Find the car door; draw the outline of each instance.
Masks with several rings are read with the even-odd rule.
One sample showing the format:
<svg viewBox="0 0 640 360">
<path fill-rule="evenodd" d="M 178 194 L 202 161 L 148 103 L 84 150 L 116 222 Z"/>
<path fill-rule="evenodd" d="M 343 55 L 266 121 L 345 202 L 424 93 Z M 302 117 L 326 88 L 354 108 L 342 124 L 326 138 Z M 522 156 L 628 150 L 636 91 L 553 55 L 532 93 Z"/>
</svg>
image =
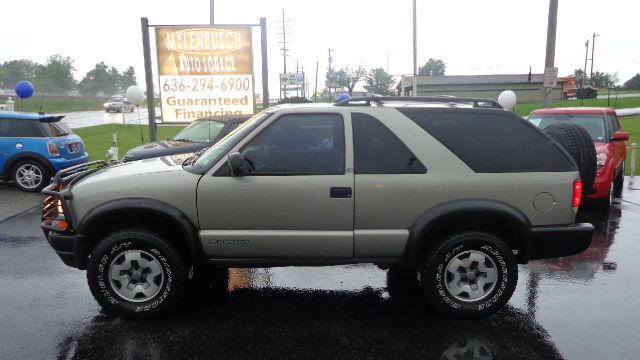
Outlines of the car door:
<svg viewBox="0 0 640 360">
<path fill-rule="evenodd" d="M 210 258 L 227 259 L 279 259 L 282 263 L 299 258 L 311 259 L 348 258 L 353 256 L 353 214 L 354 208 L 353 193 L 354 180 L 350 140 L 351 128 L 345 124 L 349 114 L 331 113 L 289 113 L 275 117 L 263 124 L 232 150 L 240 152 L 244 159 L 245 174 L 241 176 L 231 176 L 228 165 L 223 161 L 201 179 L 197 192 L 201 239 L 205 252 Z"/>
<path fill-rule="evenodd" d="M 610 150 L 613 155 L 616 167 L 620 166 L 620 163 L 625 160 L 626 154 L 626 145 L 624 141 L 609 141 L 609 145 Z M 613 138 L 614 133 L 620 130 L 618 124 L 618 120 L 614 114 L 607 114 L 607 125 L 609 133 L 609 139 Z"/>
</svg>

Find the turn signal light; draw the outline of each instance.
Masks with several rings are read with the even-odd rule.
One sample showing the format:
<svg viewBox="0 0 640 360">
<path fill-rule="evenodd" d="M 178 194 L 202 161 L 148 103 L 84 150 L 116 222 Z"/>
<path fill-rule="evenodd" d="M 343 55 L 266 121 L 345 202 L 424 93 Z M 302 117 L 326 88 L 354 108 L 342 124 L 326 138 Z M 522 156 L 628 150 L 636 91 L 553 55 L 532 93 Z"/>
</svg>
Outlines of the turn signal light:
<svg viewBox="0 0 640 360">
<path fill-rule="evenodd" d="M 59 156 L 60 154 L 60 153 L 56 145 L 51 141 L 49 141 L 48 144 L 48 151 L 51 156 Z"/>
<path fill-rule="evenodd" d="M 577 208 L 580 206 L 582 193 L 582 183 L 580 179 L 574 181 L 573 186 L 572 207 Z"/>
</svg>

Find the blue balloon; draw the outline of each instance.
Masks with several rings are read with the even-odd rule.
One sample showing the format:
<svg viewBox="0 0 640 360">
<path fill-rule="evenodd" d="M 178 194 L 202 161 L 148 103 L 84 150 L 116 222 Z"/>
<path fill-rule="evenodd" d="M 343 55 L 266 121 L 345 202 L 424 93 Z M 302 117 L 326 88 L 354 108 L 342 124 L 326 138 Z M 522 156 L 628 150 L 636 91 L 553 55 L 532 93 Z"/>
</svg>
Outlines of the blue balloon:
<svg viewBox="0 0 640 360">
<path fill-rule="evenodd" d="M 337 99 L 335 100 L 338 102 L 349 99 L 352 97 L 349 94 L 345 93 L 338 95 Z"/>
<path fill-rule="evenodd" d="M 32 83 L 28 81 L 24 80 L 19 82 L 18 82 L 15 87 L 15 92 L 17 96 L 24 99 L 24 98 L 28 98 L 32 96 L 34 91 L 34 87 Z"/>
</svg>

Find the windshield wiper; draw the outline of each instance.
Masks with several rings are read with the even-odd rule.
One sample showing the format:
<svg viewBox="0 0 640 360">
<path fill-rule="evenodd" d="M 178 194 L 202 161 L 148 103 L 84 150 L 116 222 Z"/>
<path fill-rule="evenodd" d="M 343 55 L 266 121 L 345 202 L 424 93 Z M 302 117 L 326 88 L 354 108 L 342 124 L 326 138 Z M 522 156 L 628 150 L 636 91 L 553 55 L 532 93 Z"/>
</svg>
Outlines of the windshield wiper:
<svg viewBox="0 0 640 360">
<path fill-rule="evenodd" d="M 204 148 L 202 149 L 191 156 L 185 160 L 182 164 L 183 168 L 186 166 L 190 166 L 194 164 L 199 158 L 208 148 Z"/>
</svg>

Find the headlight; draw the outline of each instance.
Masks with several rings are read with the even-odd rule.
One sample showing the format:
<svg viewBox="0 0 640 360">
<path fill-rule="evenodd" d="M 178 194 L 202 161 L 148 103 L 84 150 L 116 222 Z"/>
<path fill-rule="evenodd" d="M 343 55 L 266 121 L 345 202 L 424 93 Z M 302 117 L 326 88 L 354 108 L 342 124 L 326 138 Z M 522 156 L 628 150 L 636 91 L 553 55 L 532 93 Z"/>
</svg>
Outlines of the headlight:
<svg viewBox="0 0 640 360">
<path fill-rule="evenodd" d="M 105 107 L 107 107 L 111 104 L 109 103 L 104 103 L 103 106 Z"/>
<path fill-rule="evenodd" d="M 602 152 L 597 154 L 597 168 L 598 170 L 602 168 L 606 163 L 607 162 L 608 156 L 606 153 Z"/>
</svg>

